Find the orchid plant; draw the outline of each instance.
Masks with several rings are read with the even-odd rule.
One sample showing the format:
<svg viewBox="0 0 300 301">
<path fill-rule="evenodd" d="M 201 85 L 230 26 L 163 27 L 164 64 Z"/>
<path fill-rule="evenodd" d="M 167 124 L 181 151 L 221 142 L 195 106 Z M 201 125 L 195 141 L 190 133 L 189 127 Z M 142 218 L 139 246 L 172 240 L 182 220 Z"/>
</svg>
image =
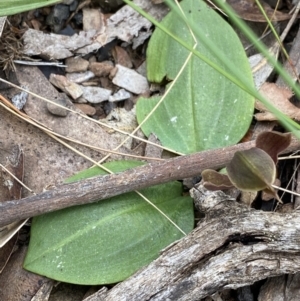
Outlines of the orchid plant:
<svg viewBox="0 0 300 301">
<path fill-rule="evenodd" d="M 237 151 L 226 168 L 227 174 L 223 174 L 214 170 L 208 169 L 202 172 L 203 183 L 204 187 L 210 190 L 225 190 L 235 187 L 243 191 L 263 191 L 274 196 L 280 203 L 281 201 L 273 185 L 276 179 L 276 164 L 278 160 L 278 154 L 288 147 L 291 141 L 291 134 L 272 131 L 268 131 L 260 134 L 256 140 L 256 146 L 250 149 L 242 151 Z"/>
</svg>

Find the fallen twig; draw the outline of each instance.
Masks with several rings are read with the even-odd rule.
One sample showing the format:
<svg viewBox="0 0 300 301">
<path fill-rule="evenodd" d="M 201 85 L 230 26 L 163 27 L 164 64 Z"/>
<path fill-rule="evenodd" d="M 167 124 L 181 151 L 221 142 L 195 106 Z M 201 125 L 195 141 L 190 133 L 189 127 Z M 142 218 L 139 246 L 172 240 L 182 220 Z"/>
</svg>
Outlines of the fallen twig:
<svg viewBox="0 0 300 301">
<path fill-rule="evenodd" d="M 285 214 L 273 212 L 265 212 L 252 209 L 231 199 L 222 192 L 205 191 L 201 186 L 191 190 L 196 203 L 197 207 L 206 214 L 206 218 L 188 235 L 162 251 L 161 256 L 145 267 L 137 271 L 134 275 L 107 291 L 102 288 L 99 292 L 85 299 L 84 301 L 117 301 L 124 300 L 139 301 L 144 300 L 159 301 L 170 300 L 185 301 L 200 300 L 217 292 L 226 289 L 236 289 L 266 278 L 287 274 L 294 274 L 300 270 L 300 246 L 299 227 L 300 217 L 299 212 L 295 211 L 289 214 Z"/>
<path fill-rule="evenodd" d="M 8 224 L 14 221 L 24 219 L 45 213 L 54 211 L 68 207 L 90 203 L 131 191 L 138 190 L 155 185 L 195 176 L 200 175 L 203 170 L 208 168 L 215 169 L 219 169 L 227 165 L 236 151 L 248 149 L 254 146 L 256 142 L 252 141 L 220 149 L 210 150 L 166 160 L 159 163 L 152 163 L 116 174 L 96 177 L 79 181 L 74 183 L 61 185 L 52 190 L 46 191 L 42 193 L 18 200 L 0 203 L 0 227 Z M 300 149 L 300 141 L 294 138 L 290 146 L 282 153 L 288 153 Z"/>
</svg>

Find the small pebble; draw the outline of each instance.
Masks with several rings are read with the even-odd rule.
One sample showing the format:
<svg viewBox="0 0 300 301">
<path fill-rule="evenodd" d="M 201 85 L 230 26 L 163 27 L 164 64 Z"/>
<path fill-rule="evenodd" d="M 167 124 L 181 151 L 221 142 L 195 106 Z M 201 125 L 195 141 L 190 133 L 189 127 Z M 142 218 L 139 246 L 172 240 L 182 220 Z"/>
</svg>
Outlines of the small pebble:
<svg viewBox="0 0 300 301">
<path fill-rule="evenodd" d="M 110 73 L 114 67 L 111 63 L 105 62 L 91 62 L 89 68 L 96 76 L 101 77 L 107 77 Z"/>
<path fill-rule="evenodd" d="M 62 28 L 65 22 L 69 17 L 70 13 L 70 10 L 68 5 L 60 4 L 58 4 L 54 6 L 50 14 L 47 16 L 46 23 L 51 27 L 52 31 L 56 33 L 60 31 Z"/>
<path fill-rule="evenodd" d="M 65 109 L 61 107 L 55 105 L 55 104 L 47 102 L 47 108 L 50 113 L 56 116 L 65 117 L 68 115 L 68 110 Z M 53 102 L 62 106 L 65 107 L 67 106 L 67 97 L 62 93 L 61 92 L 61 97 L 57 99 L 52 100 Z"/>
<path fill-rule="evenodd" d="M 24 106 L 26 103 L 28 97 L 28 93 L 24 91 L 21 91 L 21 92 L 13 96 L 11 100 L 13 104 L 17 109 L 22 110 Z M 26 87 L 21 87 L 24 88 L 26 89 Z"/>
<path fill-rule="evenodd" d="M 108 100 L 112 92 L 109 90 L 98 87 L 87 87 L 81 86 L 81 87 L 83 91 L 83 96 L 88 102 L 93 103 L 99 103 Z"/>
<path fill-rule="evenodd" d="M 109 97 L 109 101 L 112 102 L 116 102 L 125 100 L 131 97 L 131 94 L 127 91 L 123 89 L 121 89 L 118 91 L 113 95 Z"/>
<path fill-rule="evenodd" d="M 87 102 L 87 101 L 84 97 L 80 97 L 75 100 L 73 100 L 73 103 L 84 104 L 88 103 Z"/>
<path fill-rule="evenodd" d="M 69 95 L 74 99 L 76 99 L 80 97 L 83 93 L 83 91 L 79 85 L 70 81 L 64 76 L 55 74 L 51 74 L 49 80 L 53 85 L 60 89 L 64 92 Z"/>
<path fill-rule="evenodd" d="M 67 73 L 66 76 L 69 81 L 76 83 L 82 83 L 91 79 L 95 77 L 94 73 L 90 71 L 85 71 L 87 72 L 73 73 Z"/>
<path fill-rule="evenodd" d="M 133 66 L 132 62 L 129 55 L 126 50 L 123 47 L 117 46 L 116 45 L 112 52 L 114 59 L 114 60 L 116 63 L 128 68 L 132 68 Z"/>
<path fill-rule="evenodd" d="M 77 103 L 75 104 L 76 108 L 80 109 L 82 112 L 89 116 L 92 116 L 96 114 L 96 109 L 93 107 L 87 104 L 81 104 Z"/>
<path fill-rule="evenodd" d="M 70 57 L 65 60 L 65 63 L 67 66 L 65 70 L 67 71 L 65 72 L 83 72 L 87 71 L 89 64 L 90 63 L 86 60 L 80 57 Z"/>
<path fill-rule="evenodd" d="M 147 76 L 147 72 L 146 61 L 144 61 L 136 70 L 138 73 L 145 77 Z"/>
<path fill-rule="evenodd" d="M 135 71 L 131 69 L 124 67 L 120 65 L 116 65 L 117 69 L 117 71 L 112 81 L 114 84 L 127 90 L 135 94 L 139 94 L 148 93 L 149 91 L 149 86 L 148 82 L 146 78 Z"/>
</svg>

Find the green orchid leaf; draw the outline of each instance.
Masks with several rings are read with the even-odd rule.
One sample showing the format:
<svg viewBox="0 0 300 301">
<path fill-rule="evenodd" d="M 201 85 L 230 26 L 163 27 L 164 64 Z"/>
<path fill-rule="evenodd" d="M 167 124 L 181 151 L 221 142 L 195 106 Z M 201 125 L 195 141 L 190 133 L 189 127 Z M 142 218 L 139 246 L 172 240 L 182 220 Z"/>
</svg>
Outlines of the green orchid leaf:
<svg viewBox="0 0 300 301">
<path fill-rule="evenodd" d="M 223 174 L 218 172 L 214 170 L 206 169 L 208 170 L 205 170 L 201 173 L 203 182 L 203 185 L 206 189 L 214 191 L 219 190 L 224 190 L 229 189 L 234 187 L 234 186 L 227 176 L 227 174 Z"/>
<path fill-rule="evenodd" d="M 160 213 L 134 192 L 132 192 L 95 203 L 78 206 L 47 214 L 34 218 L 32 223 L 30 244 L 24 263 L 24 268 L 32 272 L 40 274 L 59 281 L 88 285 L 116 283 L 123 280 L 145 265 L 158 257 L 161 250 L 173 242 L 181 238 L 183 234 Z M 154 186 L 140 191 L 159 208 L 186 233 L 190 232 L 194 225 L 192 198 L 182 196 L 182 184 L 177 181 L 166 184 Z M 121 171 L 141 165 L 141 162 L 129 161 L 118 161 L 104 164 L 108 168 L 115 172 Z M 96 167 L 82 172 L 69 180 L 75 181 L 84 178 L 105 174 L 100 168 Z"/>
<path fill-rule="evenodd" d="M 152 132 L 156 135 L 164 146 L 185 154 L 235 144 L 241 139 L 247 130 L 251 121 L 254 107 L 254 98 L 242 90 L 198 58 L 193 55 L 189 62 L 167 96 L 151 116 L 142 126 L 143 131 L 148 137 Z M 249 82 L 249 86 L 253 86 L 252 74 L 243 47 L 236 34 L 227 22 L 221 17 L 202 0 L 183 0 L 180 5 L 188 18 L 197 24 L 199 29 L 226 55 L 228 60 L 242 71 L 245 79 Z M 160 83 L 165 78 L 171 81 L 175 78 L 189 54 L 189 52 L 161 30 L 157 28 L 151 37 L 147 51 L 147 58 L 148 80 Z M 171 32 L 191 45 L 195 44 L 187 26 L 174 12 L 170 12 L 162 21 L 162 25 L 168 28 Z M 138 122 L 141 123 L 161 98 L 154 97 L 149 99 L 139 98 L 136 109 Z M 227 70 L 225 66 L 206 48 L 203 42 L 198 41 L 197 49 L 210 60 Z"/>
<path fill-rule="evenodd" d="M 239 189 L 245 191 L 257 191 L 264 190 L 270 192 L 275 192 L 271 185 L 274 183 L 276 176 L 276 167 L 274 162 L 272 158 L 264 151 L 259 148 L 253 148 L 243 151 L 237 151 L 234 156 L 230 163 L 228 164 L 227 169 L 228 176 L 231 182 Z"/>
<path fill-rule="evenodd" d="M 46 6 L 48 6 L 62 2 L 62 0 L 9 0 L 3 1 L 4 0 L 0 1 L 0 16 L 6 16 L 15 14 L 35 9 Z"/>
<path fill-rule="evenodd" d="M 274 131 L 268 131 L 260 133 L 256 139 L 256 147 L 261 149 L 265 151 L 272 158 L 276 165 L 278 158 L 278 154 L 284 150 L 290 145 L 291 141 L 291 134 L 289 133 L 282 133 Z"/>
</svg>

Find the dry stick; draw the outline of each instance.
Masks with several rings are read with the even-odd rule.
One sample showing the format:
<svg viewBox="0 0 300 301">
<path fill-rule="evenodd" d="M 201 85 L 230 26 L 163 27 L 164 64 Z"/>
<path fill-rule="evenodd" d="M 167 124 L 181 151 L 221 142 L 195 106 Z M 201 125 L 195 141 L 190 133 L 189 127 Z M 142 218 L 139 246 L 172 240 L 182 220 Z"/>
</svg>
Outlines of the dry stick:
<svg viewBox="0 0 300 301">
<path fill-rule="evenodd" d="M 208 168 L 217 169 L 224 167 L 232 158 L 235 152 L 248 149 L 255 146 L 255 141 L 252 141 L 218 149 L 205 151 L 193 154 L 170 159 L 164 161 L 159 163 L 152 163 L 125 171 L 121 173 L 96 177 L 68 184 L 61 185 L 52 190 L 46 191 L 39 194 L 18 200 L 4 202 L 0 203 L 0 227 L 15 221 L 73 206 L 90 203 L 101 200 L 135 190 L 139 190 L 147 187 L 172 181 L 200 175 L 203 170 Z M 282 153 L 288 153 L 300 149 L 300 141 L 293 137 L 291 146 Z"/>
</svg>

